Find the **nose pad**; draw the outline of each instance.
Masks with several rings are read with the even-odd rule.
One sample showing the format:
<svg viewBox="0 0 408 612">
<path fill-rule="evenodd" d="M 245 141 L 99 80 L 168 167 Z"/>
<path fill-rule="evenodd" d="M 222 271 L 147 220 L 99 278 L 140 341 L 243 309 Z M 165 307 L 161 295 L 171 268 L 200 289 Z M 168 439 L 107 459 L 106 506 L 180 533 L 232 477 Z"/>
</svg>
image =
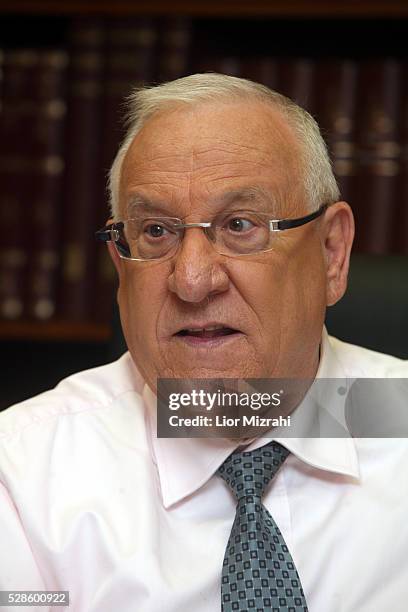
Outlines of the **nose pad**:
<svg viewBox="0 0 408 612">
<path fill-rule="evenodd" d="M 216 252 L 214 248 L 214 241 L 208 230 L 211 232 L 211 227 L 196 226 L 184 228 L 184 230 L 182 238 L 178 248 L 178 255 L 182 254 L 185 250 L 195 252 L 201 250 L 206 251 L 210 254 Z"/>
<path fill-rule="evenodd" d="M 213 233 L 212 224 L 208 222 L 196 222 L 198 223 L 193 223 L 181 224 L 175 227 L 182 229 L 183 233 L 183 237 L 185 236 L 186 232 L 186 230 L 197 229 L 198 229 L 202 230 L 210 241 L 213 239 Z"/>
<path fill-rule="evenodd" d="M 214 230 L 212 226 L 208 226 L 203 228 L 203 232 L 205 235 L 212 248 L 216 251 L 216 235 Z"/>
</svg>

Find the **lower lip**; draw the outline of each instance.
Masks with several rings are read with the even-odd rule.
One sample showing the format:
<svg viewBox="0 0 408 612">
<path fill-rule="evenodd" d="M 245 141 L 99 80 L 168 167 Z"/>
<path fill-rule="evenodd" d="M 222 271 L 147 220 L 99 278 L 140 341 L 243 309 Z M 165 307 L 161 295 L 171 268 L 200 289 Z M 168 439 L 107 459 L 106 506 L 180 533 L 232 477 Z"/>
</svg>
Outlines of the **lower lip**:
<svg viewBox="0 0 408 612">
<path fill-rule="evenodd" d="M 174 336 L 177 340 L 182 342 L 184 345 L 196 348 L 202 348 L 213 349 L 218 347 L 222 347 L 238 339 L 243 337 L 243 333 L 237 332 L 235 333 L 226 335 L 222 335 L 214 337 L 203 337 L 190 335 L 180 336 Z"/>
</svg>

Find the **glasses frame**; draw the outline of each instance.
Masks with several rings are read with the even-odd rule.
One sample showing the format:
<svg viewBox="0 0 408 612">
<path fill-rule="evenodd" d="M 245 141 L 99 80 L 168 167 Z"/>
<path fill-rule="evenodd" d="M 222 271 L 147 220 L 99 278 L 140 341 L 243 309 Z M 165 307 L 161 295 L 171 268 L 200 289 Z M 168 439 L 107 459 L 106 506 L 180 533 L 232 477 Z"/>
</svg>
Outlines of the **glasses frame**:
<svg viewBox="0 0 408 612">
<path fill-rule="evenodd" d="M 176 250 L 171 255 L 158 258 L 147 259 L 126 257 L 121 254 L 115 243 L 120 240 L 120 235 L 119 231 L 123 228 L 124 221 L 119 221 L 109 224 L 96 232 L 95 236 L 97 240 L 105 242 L 113 242 L 118 253 L 121 258 L 128 261 L 139 261 L 143 262 L 162 261 L 168 259 L 176 254 L 181 243 L 181 240 Z M 309 223 L 324 214 L 330 204 L 324 203 L 316 211 L 305 216 L 293 219 L 269 219 L 270 232 L 280 232 L 299 227 Z M 174 225 L 175 229 L 202 228 L 205 230 L 212 226 L 212 222 L 181 223 Z M 248 253 L 232 255 L 219 253 L 224 256 L 231 257 L 239 257 L 252 256 L 273 250 L 274 249 L 270 248 L 252 253 Z M 183 220 L 173 217 L 152 217 L 155 218 L 164 218 L 182 221 Z M 130 218 L 125 221 L 130 221 Z"/>
</svg>

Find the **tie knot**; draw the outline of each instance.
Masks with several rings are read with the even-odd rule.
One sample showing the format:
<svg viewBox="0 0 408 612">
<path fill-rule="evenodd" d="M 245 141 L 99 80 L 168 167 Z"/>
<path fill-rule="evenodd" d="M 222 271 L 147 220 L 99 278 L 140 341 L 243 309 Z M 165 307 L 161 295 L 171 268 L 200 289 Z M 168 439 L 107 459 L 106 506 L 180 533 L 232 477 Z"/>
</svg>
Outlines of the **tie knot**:
<svg viewBox="0 0 408 612">
<path fill-rule="evenodd" d="M 267 485 L 277 472 L 289 454 L 288 450 L 276 442 L 272 442 L 262 447 L 251 451 L 237 451 L 231 454 L 218 469 L 218 472 L 232 490 L 238 500 L 249 495 L 254 495 L 261 498 Z"/>
</svg>

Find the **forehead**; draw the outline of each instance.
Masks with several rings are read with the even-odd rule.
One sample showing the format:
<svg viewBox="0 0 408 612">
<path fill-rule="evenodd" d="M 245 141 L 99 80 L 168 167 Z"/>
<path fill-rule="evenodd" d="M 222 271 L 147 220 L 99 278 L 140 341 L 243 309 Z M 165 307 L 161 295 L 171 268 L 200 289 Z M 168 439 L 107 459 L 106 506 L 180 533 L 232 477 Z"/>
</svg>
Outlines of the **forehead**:
<svg viewBox="0 0 408 612">
<path fill-rule="evenodd" d="M 173 207 L 190 209 L 197 205 L 228 197 L 228 193 L 250 192 L 257 189 L 259 193 L 271 193 L 276 201 L 285 200 L 288 204 L 288 193 L 298 198 L 300 189 L 299 147 L 291 127 L 280 112 L 263 103 L 243 101 L 231 103 L 207 103 L 194 106 L 181 106 L 163 111 L 150 119 L 134 139 L 125 157 L 122 168 L 120 187 L 120 206 L 122 210 L 135 198 L 168 202 Z"/>
</svg>

